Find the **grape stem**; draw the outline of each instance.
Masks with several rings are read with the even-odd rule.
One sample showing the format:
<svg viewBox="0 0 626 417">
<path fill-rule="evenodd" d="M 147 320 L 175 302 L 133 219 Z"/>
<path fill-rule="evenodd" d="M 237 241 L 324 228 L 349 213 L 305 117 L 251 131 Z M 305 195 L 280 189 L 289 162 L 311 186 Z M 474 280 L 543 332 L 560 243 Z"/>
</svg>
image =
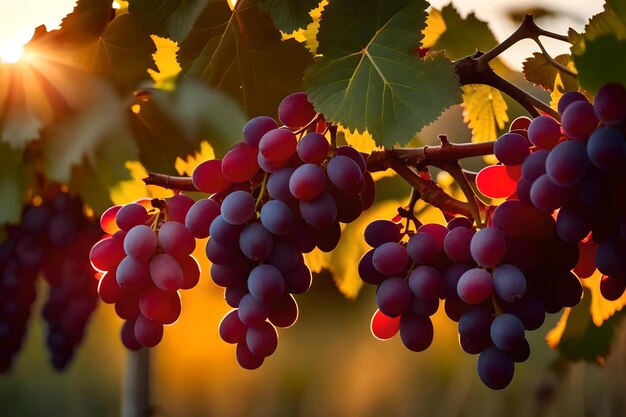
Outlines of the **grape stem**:
<svg viewBox="0 0 626 417">
<path fill-rule="evenodd" d="M 147 185 L 153 185 L 168 189 L 184 191 L 198 191 L 194 185 L 191 177 L 176 176 L 172 176 L 164 174 L 158 173 L 150 172 L 147 177 L 142 180 Z"/>
</svg>

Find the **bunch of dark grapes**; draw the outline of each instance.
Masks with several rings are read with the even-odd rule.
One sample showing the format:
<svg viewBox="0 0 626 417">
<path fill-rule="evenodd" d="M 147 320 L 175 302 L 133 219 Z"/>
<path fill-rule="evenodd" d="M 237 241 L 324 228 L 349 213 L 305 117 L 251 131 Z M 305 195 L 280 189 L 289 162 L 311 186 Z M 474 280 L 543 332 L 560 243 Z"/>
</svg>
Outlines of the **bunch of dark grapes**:
<svg viewBox="0 0 626 417">
<path fill-rule="evenodd" d="M 46 339 L 52 364 L 57 369 L 64 369 L 72 358 L 76 347 L 82 338 L 86 324 L 96 306 L 97 297 L 96 288 L 97 282 L 88 261 L 88 249 L 100 238 L 101 232 L 96 222 L 85 216 L 81 200 L 58 190 L 46 194 L 42 204 L 26 206 L 20 225 L 7 227 L 8 238 L 0 247 L 0 281 L 2 288 L 0 292 L 0 356 L 1 368 L 4 372 L 10 368 L 13 356 L 19 350 L 26 331 L 26 323 L 29 317 L 31 306 L 36 297 L 35 284 L 36 278 L 41 271 L 49 283 L 49 294 L 43 311 L 48 333 Z"/>
<path fill-rule="evenodd" d="M 156 346 L 163 338 L 163 325 L 174 324 L 181 312 L 181 299 L 178 291 L 193 288 L 199 281 L 200 269 L 197 261 L 191 256 L 196 244 L 194 237 L 185 226 L 185 218 L 194 201 L 191 197 L 180 194 L 166 200 L 141 201 L 121 206 L 115 206 L 106 211 L 101 218 L 101 228 L 111 236 L 97 242 L 91 249 L 90 258 L 92 265 L 103 273 L 98 286 L 98 294 L 104 303 L 115 304 L 116 315 L 125 320 L 121 333 L 122 342 L 130 350 Z"/>
<path fill-rule="evenodd" d="M 210 198 L 199 200 L 189 211 L 184 223 L 197 239 L 211 236 L 206 247 L 207 258 L 212 262 L 210 274 L 216 284 L 225 288 L 225 299 L 233 309 L 222 320 L 219 331 L 223 340 L 237 345 L 236 354 L 239 364 L 246 369 L 257 369 L 277 347 L 278 338 L 276 327 L 288 328 L 297 321 L 298 307 L 292 295 L 306 292 L 311 284 L 311 274 L 303 259 L 303 254 L 317 248 L 327 252 L 333 250 L 339 242 L 341 232 L 340 223 L 351 223 L 374 202 L 374 182 L 366 169 L 364 156 L 350 146 L 332 147 L 325 135 L 326 125 L 307 100 L 305 93 L 296 93 L 284 98 L 278 109 L 278 115 L 284 126 L 280 127 L 272 117 L 262 116 L 251 119 L 243 128 L 243 141 L 236 144 L 223 158 L 205 161 L 193 172 L 193 183 L 198 190 L 213 194 Z"/>
<path fill-rule="evenodd" d="M 529 357 L 530 349 L 524 331 L 537 329 L 543 324 L 546 312 L 553 313 L 567 306 L 577 305 L 582 295 L 582 286 L 572 271 L 578 258 L 578 246 L 561 241 L 556 234 L 554 219 L 548 214 L 518 200 L 510 200 L 496 208 L 489 226 L 476 231 L 471 221 L 463 217 L 454 218 L 445 226 L 434 224 L 421 225 L 415 232 L 403 232 L 395 222 L 384 220 L 373 221 L 365 230 L 365 241 L 374 248 L 362 256 L 359 265 L 359 274 L 366 283 L 378 286 L 376 297 L 378 308 L 372 320 L 372 333 L 380 339 L 389 339 L 399 331 L 403 343 L 408 349 L 419 352 L 429 347 L 433 339 L 433 326 L 429 317 L 436 312 L 442 298 L 446 315 L 458 324 L 460 346 L 466 353 L 479 354 L 478 373 L 483 383 L 493 389 L 502 389 L 512 381 L 515 362 L 523 362 Z"/>
<path fill-rule="evenodd" d="M 603 274 L 600 286 L 601 293 L 607 300 L 614 300 L 622 296 L 626 288 L 626 198 L 623 191 L 626 187 L 626 89 L 620 84 L 612 83 L 604 86 L 598 91 L 593 105 L 579 92 L 570 92 L 563 95 L 558 104 L 558 110 L 562 117 L 562 124 L 548 116 L 540 116 L 530 122 L 526 132 L 522 131 L 528 141 L 519 134 L 507 134 L 498 139 L 495 146 L 495 153 L 499 160 L 508 166 L 521 164 L 521 177 L 517 185 L 517 198 L 547 213 L 553 213 L 556 209 L 556 230 L 560 239 L 571 244 L 577 244 L 581 252 L 579 264 L 575 271 L 580 278 L 590 277 L 597 268 Z"/>
<path fill-rule="evenodd" d="M 97 305 L 97 280 L 89 262 L 89 248 L 103 236 L 97 221 L 84 217 L 82 201 L 61 192 L 49 203 L 33 209 L 47 210 L 49 214 L 48 239 L 44 250 L 45 255 L 40 269 L 49 284 L 49 292 L 42 314 L 47 326 L 47 334 L 46 341 L 49 351 L 51 362 L 56 369 L 64 369 L 73 357 L 76 348 L 83 338 L 86 325 Z"/>
</svg>

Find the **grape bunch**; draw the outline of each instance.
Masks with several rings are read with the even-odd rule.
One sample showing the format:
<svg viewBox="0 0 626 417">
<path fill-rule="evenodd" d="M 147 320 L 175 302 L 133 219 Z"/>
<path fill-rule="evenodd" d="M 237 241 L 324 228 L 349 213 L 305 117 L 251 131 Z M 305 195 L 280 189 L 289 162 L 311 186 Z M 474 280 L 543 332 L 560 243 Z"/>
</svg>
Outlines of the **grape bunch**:
<svg viewBox="0 0 626 417">
<path fill-rule="evenodd" d="M 19 349 L 25 334 L 31 307 L 36 297 L 35 284 L 37 276 L 42 273 L 49 285 L 49 294 L 43 310 L 43 318 L 48 327 L 46 340 L 51 362 L 56 369 L 64 369 L 72 358 L 76 347 L 81 341 L 86 325 L 97 304 L 96 280 L 89 264 L 87 250 L 99 239 L 101 232 L 96 222 L 84 214 L 81 200 L 57 189 L 52 189 L 44 194 L 41 204 L 27 206 L 24 210 L 20 225 L 8 227 L 8 238 L 0 247 L 0 281 L 3 289 L 0 293 L 0 354 L 1 368 L 4 372 L 10 368 L 13 356 Z"/>
<path fill-rule="evenodd" d="M 191 255 L 196 245 L 195 237 L 185 226 L 185 218 L 194 201 L 191 197 L 181 194 L 166 200 L 142 200 L 122 206 L 115 206 L 107 210 L 101 217 L 101 228 L 111 235 L 99 241 L 91 248 L 90 259 L 94 268 L 103 273 L 98 286 L 98 294 L 103 302 L 115 305 L 115 311 L 120 318 L 126 320 L 122 328 L 121 337 L 124 346 L 131 350 L 137 350 L 143 347 L 155 347 L 162 339 L 165 325 L 174 324 L 181 312 L 181 300 L 178 290 L 192 289 L 199 282 L 200 270 L 198 263 Z"/>
<path fill-rule="evenodd" d="M 578 244 L 581 254 L 580 265 L 575 271 L 582 279 L 591 276 L 597 268 L 603 274 L 600 286 L 601 294 L 608 300 L 619 299 L 626 289 L 626 201 L 623 191 L 626 186 L 626 89 L 620 84 L 612 83 L 604 86 L 598 91 L 593 105 L 579 92 L 569 92 L 563 95 L 558 104 L 558 110 L 562 117 L 562 124 L 548 116 L 537 117 L 528 124 L 527 131 L 519 132 L 526 135 L 527 141 L 519 134 L 507 134 L 499 138 L 495 145 L 495 154 L 500 161 L 509 166 L 521 165 L 521 175 L 516 188 L 516 195 L 518 199 L 548 213 L 558 210 L 556 217 L 556 232 L 561 239 L 572 244 Z"/>
<path fill-rule="evenodd" d="M 554 218 L 530 205 L 516 200 L 509 200 L 495 209 L 489 226 L 476 231 L 468 218 L 457 217 L 450 220 L 447 227 L 437 224 L 424 224 L 415 230 L 402 232 L 398 224 L 387 220 L 375 220 L 365 230 L 364 239 L 373 249 L 364 254 L 357 267 L 364 282 L 377 286 L 376 300 L 378 308 L 372 319 L 372 332 L 379 339 L 389 339 L 399 332 L 403 343 L 408 349 L 418 352 L 427 349 L 432 342 L 434 334 L 431 317 L 438 309 L 441 298 L 447 316 L 458 324 L 460 346 L 468 354 L 479 354 L 478 373 L 483 384 L 493 389 L 502 389 L 512 381 L 515 362 L 524 362 L 531 352 L 524 332 L 539 328 L 544 322 L 546 312 L 553 313 L 578 303 L 582 295 L 582 286 L 572 271 L 578 258 L 578 245 L 562 241 L 557 235 Z"/>
<path fill-rule="evenodd" d="M 240 365 L 248 370 L 258 368 L 277 347 L 278 338 L 276 327 L 286 328 L 294 324 L 298 315 L 297 303 L 292 295 L 306 292 L 311 284 L 311 274 L 303 259 L 303 254 L 317 248 L 326 252 L 333 250 L 339 242 L 341 231 L 340 223 L 351 223 L 374 202 L 374 185 L 371 175 L 367 172 L 363 155 L 350 146 L 333 147 L 325 135 L 327 126 L 308 101 L 305 93 L 296 93 L 284 98 L 278 109 L 279 120 L 285 125 L 280 128 L 273 118 L 266 116 L 254 117 L 243 128 L 243 141 L 234 145 L 223 158 L 204 161 L 193 172 L 193 183 L 198 190 L 213 195 L 194 204 L 186 215 L 185 226 L 197 238 L 209 238 L 206 248 L 207 257 L 212 263 L 210 274 L 214 282 L 225 289 L 225 299 L 233 309 L 221 321 L 219 331 L 223 340 L 237 345 L 236 356 Z"/>
</svg>

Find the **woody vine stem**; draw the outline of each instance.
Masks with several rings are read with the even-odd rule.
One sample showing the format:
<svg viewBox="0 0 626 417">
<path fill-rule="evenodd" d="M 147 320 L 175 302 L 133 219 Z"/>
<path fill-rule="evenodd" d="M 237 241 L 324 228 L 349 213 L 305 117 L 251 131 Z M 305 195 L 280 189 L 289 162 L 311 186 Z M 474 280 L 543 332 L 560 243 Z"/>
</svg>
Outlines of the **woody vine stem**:
<svg viewBox="0 0 626 417">
<path fill-rule="evenodd" d="M 483 222 L 480 215 L 482 204 L 469 184 L 468 179 L 473 180 L 461 168 L 459 161 L 462 159 L 493 154 L 494 141 L 485 142 L 458 144 L 449 143 L 446 136 L 440 136 L 441 145 L 416 148 L 397 148 L 372 152 L 367 159 L 367 169 L 372 173 L 390 168 L 400 175 L 418 194 L 423 201 L 439 209 L 446 214 L 460 214 L 474 219 L 477 226 L 481 226 Z M 514 44 L 525 39 L 531 39 L 535 41 L 548 62 L 560 71 L 576 76 L 570 69 L 564 67 L 549 55 L 540 40 L 540 35 L 565 42 L 569 42 L 566 36 L 547 31 L 537 26 L 531 15 L 526 15 L 518 29 L 502 42 L 487 52 L 477 52 L 454 62 L 455 70 L 461 85 L 476 84 L 488 85 L 506 94 L 521 105 L 533 117 L 538 117 L 541 111 L 560 121 L 560 115 L 546 104 L 498 75 L 490 65 L 490 62 Z M 461 201 L 449 195 L 433 180 L 424 178 L 417 173 L 421 169 L 426 169 L 431 165 L 449 172 L 458 183 L 465 196 L 467 201 Z M 156 173 L 151 173 L 143 180 L 145 184 L 183 191 L 197 191 L 189 177 L 172 176 Z"/>
</svg>

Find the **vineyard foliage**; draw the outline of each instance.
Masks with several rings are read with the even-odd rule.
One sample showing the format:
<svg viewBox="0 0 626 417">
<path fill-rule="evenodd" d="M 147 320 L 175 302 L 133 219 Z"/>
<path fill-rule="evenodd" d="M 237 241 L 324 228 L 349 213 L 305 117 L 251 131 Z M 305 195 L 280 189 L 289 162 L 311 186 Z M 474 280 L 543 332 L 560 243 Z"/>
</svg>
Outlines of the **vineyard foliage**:
<svg viewBox="0 0 626 417">
<path fill-rule="evenodd" d="M 239 139 L 246 120 L 262 114 L 276 118 L 279 102 L 291 93 L 305 90 L 316 111 L 339 128 L 338 141 L 366 153 L 378 149 L 421 144 L 417 133 L 455 105 L 463 105 L 464 121 L 472 132 L 471 142 L 493 141 L 508 129 L 509 122 L 522 112 L 521 106 L 493 86 L 461 82 L 454 64 L 463 57 L 492 49 L 498 42 L 486 23 L 471 14 L 463 18 L 451 4 L 437 11 L 424 0 L 241 0 L 234 6 L 225 0 L 161 0 L 158 7 L 148 0 L 130 0 L 114 10 L 110 0 L 78 0 L 75 10 L 65 18 L 59 30 L 37 29 L 20 62 L 0 66 L 0 224 L 19 224 L 24 208 L 53 183 L 64 184 L 71 195 L 78 195 L 96 217 L 113 204 L 127 203 L 141 197 L 171 197 L 171 191 L 146 186 L 139 180 L 151 171 L 171 175 L 190 175 L 197 164 L 213 156 L 222 157 Z M 607 0 L 604 11 L 590 20 L 581 34 L 570 30 L 571 54 L 557 56 L 558 69 L 540 52 L 524 60 L 522 77 L 497 58 L 489 63 L 499 75 L 526 89 L 543 89 L 553 110 L 564 91 L 579 90 L 591 99 L 600 86 L 612 81 L 626 85 L 626 0 Z M 598 293 L 600 274 L 583 281 L 586 288 L 582 304 L 564 310 L 559 325 L 548 334 L 548 342 L 568 358 L 601 362 L 607 355 L 626 297 L 607 302 Z M 312 272 L 330 271 L 340 291 L 349 299 L 357 296 L 362 284 L 356 267 L 367 247 L 362 234 L 367 224 L 376 219 L 392 219 L 408 199 L 395 195 L 393 199 L 379 197 L 373 207 L 352 224 L 342 225 L 342 239 L 334 251 L 327 253 L 316 250 L 304 256 Z M 416 210 L 422 223 L 442 222 L 440 211 L 420 201 Z M 439 183 L 451 196 L 464 200 L 463 194 L 448 175 L 440 174 Z M 376 180 L 390 174 L 374 174 Z"/>
</svg>

